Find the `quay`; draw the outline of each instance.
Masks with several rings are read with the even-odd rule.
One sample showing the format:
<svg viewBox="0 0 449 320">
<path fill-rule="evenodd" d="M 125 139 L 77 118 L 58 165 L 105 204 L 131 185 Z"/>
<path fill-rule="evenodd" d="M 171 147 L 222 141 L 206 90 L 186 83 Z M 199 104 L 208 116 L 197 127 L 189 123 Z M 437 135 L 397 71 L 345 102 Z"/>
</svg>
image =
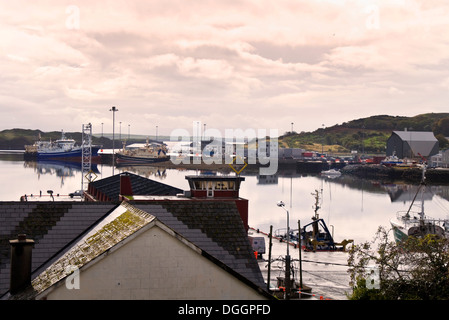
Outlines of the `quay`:
<svg viewBox="0 0 449 320">
<path fill-rule="evenodd" d="M 363 164 L 359 165 L 348 165 L 341 169 L 341 174 L 347 174 L 366 179 L 391 180 L 391 181 L 398 180 L 403 180 L 413 182 L 420 182 L 422 178 L 422 169 L 418 167 L 409 167 L 405 168 L 397 167 L 387 167 L 382 165 L 372 164 L 368 165 Z M 449 169 L 445 168 L 431 168 L 426 170 L 426 181 L 430 183 L 449 183 Z"/>
</svg>

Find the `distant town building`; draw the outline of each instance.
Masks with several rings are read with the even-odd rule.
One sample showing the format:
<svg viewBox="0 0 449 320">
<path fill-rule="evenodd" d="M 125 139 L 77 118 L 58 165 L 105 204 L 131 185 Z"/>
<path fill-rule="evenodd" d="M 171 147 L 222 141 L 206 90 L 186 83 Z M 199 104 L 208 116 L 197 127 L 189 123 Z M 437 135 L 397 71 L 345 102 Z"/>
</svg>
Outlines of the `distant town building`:
<svg viewBox="0 0 449 320">
<path fill-rule="evenodd" d="M 393 131 L 387 142 L 386 156 L 396 155 L 399 158 L 414 158 L 422 156 L 428 158 L 439 153 L 439 144 L 433 133 L 434 132 L 429 132 L 409 131 L 406 130 L 402 131 Z"/>
<path fill-rule="evenodd" d="M 442 151 L 436 155 L 435 155 L 430 158 L 429 165 L 432 167 L 438 167 L 445 168 L 449 168 L 449 149 Z"/>
</svg>

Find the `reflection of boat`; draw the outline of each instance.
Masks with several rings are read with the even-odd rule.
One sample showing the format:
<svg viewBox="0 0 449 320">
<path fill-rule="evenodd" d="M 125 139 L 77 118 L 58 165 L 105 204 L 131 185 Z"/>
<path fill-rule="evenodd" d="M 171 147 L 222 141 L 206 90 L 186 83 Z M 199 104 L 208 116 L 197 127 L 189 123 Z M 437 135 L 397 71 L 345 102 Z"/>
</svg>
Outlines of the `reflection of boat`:
<svg viewBox="0 0 449 320">
<path fill-rule="evenodd" d="M 301 246 L 303 250 L 316 252 L 317 251 L 346 251 L 346 245 L 354 241 L 352 240 L 344 240 L 340 243 L 335 242 L 332 235 L 323 219 L 319 217 L 318 211 L 320 207 L 319 204 L 319 194 L 317 190 L 315 192 L 315 214 L 312 218 L 312 222 L 301 228 L 300 236 L 301 240 Z M 294 230 L 290 229 L 289 239 L 293 242 L 299 243 L 299 236 L 298 229 Z M 282 239 L 286 238 L 286 234 L 281 234 L 278 229 L 276 236 Z"/>
<path fill-rule="evenodd" d="M 77 146 L 75 139 L 69 139 L 65 137 L 64 132 L 62 132 L 60 139 L 53 141 L 41 141 L 40 139 L 32 145 L 25 145 L 25 153 L 24 155 L 26 159 L 35 158 L 39 160 L 54 159 L 63 159 L 80 160 L 82 157 L 82 146 Z M 92 146 L 92 150 L 91 153 L 92 157 L 98 157 L 98 151 L 100 148 L 100 146 Z"/>
<path fill-rule="evenodd" d="M 24 166 L 27 168 L 33 168 L 39 177 L 46 174 L 51 175 L 55 175 L 63 179 L 69 177 L 74 177 L 77 171 L 82 171 L 82 164 L 76 162 L 52 160 L 40 160 L 38 161 L 25 161 Z M 95 173 L 99 173 L 99 171 L 96 164 L 91 164 L 91 171 Z"/>
<path fill-rule="evenodd" d="M 426 166 L 422 165 L 422 178 L 421 183 L 414 197 L 408 210 L 406 211 L 398 212 L 397 214 L 390 222 L 393 228 L 394 236 L 395 240 L 398 242 L 405 240 L 408 236 L 419 237 L 423 237 L 429 234 L 433 234 L 440 238 L 449 237 L 449 220 L 445 219 L 435 219 L 425 215 L 424 210 L 424 191 L 426 186 L 425 179 Z M 419 212 L 412 212 L 411 209 L 417 197 L 421 191 L 421 207 Z"/>
<path fill-rule="evenodd" d="M 167 154 L 167 149 L 165 144 L 155 143 L 150 144 L 147 139 L 147 143 L 145 145 L 134 148 L 123 148 L 123 150 L 117 153 L 116 156 L 117 165 L 144 165 L 159 162 L 167 161 L 171 158 Z"/>
</svg>

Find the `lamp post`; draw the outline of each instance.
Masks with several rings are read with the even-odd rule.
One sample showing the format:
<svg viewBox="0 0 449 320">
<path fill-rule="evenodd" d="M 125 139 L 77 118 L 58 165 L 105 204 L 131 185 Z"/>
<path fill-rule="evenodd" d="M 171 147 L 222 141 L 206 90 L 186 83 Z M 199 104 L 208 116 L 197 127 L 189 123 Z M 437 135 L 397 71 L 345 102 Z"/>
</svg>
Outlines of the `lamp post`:
<svg viewBox="0 0 449 320">
<path fill-rule="evenodd" d="M 115 112 L 119 111 L 118 110 L 114 105 L 109 111 L 112 111 L 113 115 L 113 144 L 112 161 L 112 175 L 114 175 L 115 157 Z"/>
<path fill-rule="evenodd" d="M 290 263 L 289 246 L 290 238 L 289 217 L 289 211 L 285 208 L 285 204 L 283 201 L 279 201 L 276 205 L 284 209 L 287 213 L 287 253 L 285 259 L 286 266 L 285 273 L 285 280 L 284 278 L 285 284 L 285 299 L 288 300 L 290 299 L 291 291 L 290 270 Z"/>
</svg>

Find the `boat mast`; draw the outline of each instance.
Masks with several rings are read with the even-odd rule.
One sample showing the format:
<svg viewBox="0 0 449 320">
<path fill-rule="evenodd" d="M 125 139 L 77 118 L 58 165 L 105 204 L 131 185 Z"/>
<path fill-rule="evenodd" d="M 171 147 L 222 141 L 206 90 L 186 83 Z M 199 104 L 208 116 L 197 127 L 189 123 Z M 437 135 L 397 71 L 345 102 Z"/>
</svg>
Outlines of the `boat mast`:
<svg viewBox="0 0 449 320">
<path fill-rule="evenodd" d="M 312 227 L 313 233 L 313 239 L 315 239 L 315 238 L 318 233 L 318 223 L 319 217 L 318 210 L 320 209 L 319 202 L 319 191 L 317 190 L 315 190 L 315 194 L 313 193 L 311 194 L 315 196 L 314 215 L 314 217 L 312 217 L 313 223 L 313 229 Z"/>
<path fill-rule="evenodd" d="M 425 183 L 426 179 L 425 175 L 427 166 L 425 163 L 422 166 L 422 176 L 421 180 L 420 185 L 413 199 L 405 216 L 407 218 L 411 217 L 410 216 L 409 213 L 415 201 L 418 194 L 422 188 L 425 188 L 426 182 Z M 422 195 L 421 207 L 420 218 L 423 219 L 424 217 L 424 192 L 423 190 Z"/>
</svg>

